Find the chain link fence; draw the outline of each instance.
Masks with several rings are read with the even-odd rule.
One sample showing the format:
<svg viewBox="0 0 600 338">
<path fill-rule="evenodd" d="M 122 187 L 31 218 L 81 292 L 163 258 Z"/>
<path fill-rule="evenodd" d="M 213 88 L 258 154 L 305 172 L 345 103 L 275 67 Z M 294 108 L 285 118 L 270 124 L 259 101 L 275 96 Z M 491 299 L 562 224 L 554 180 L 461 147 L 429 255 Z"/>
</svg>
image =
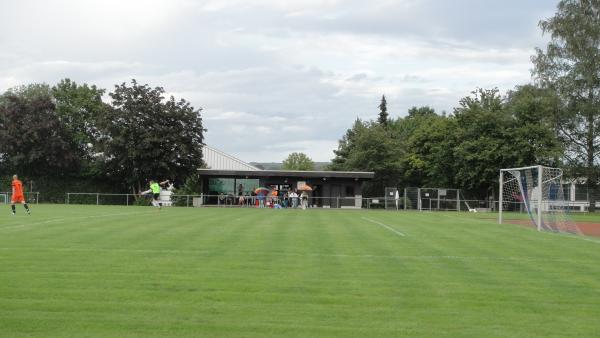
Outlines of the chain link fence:
<svg viewBox="0 0 600 338">
<path fill-rule="evenodd" d="M 24 192 L 26 202 L 32 204 L 38 204 L 39 202 L 40 196 L 40 192 Z M 8 204 L 11 202 L 12 192 L 0 192 L 0 204 Z"/>
<path fill-rule="evenodd" d="M 490 200 L 465 199 L 460 189 L 438 188 L 421 188 L 413 187 L 403 188 L 387 187 L 385 189 L 384 208 L 388 210 L 407 210 L 430 211 L 492 211 L 496 210 L 497 202 Z"/>
<path fill-rule="evenodd" d="M 206 194 L 182 195 L 175 194 L 170 196 L 170 200 L 161 200 L 162 205 L 166 207 L 215 207 L 295 208 L 363 209 L 409 210 L 430 211 L 468 211 L 472 208 L 495 210 L 487 201 L 459 199 L 459 190 L 446 189 L 446 193 L 430 189 L 410 188 L 399 190 L 392 188 L 386 188 L 386 196 L 368 198 L 356 197 L 309 197 L 304 200 L 300 198 L 283 198 L 279 196 L 237 196 L 229 194 L 211 195 Z M 65 204 L 100 205 L 145 206 L 151 204 L 151 195 L 92 193 L 66 193 Z"/>
<path fill-rule="evenodd" d="M 159 200 L 165 207 L 233 207 L 298 208 L 327 208 L 350 209 L 385 209 L 385 197 L 370 198 L 352 197 L 308 197 L 307 199 L 297 198 L 286 198 L 271 196 L 253 196 L 249 195 L 243 196 L 227 195 L 223 194 L 217 195 L 198 194 L 194 195 L 181 195 L 175 194 L 170 196 L 170 200 Z M 65 204 L 96 205 L 120 205 L 124 206 L 141 205 L 150 205 L 151 199 L 149 195 L 142 196 L 134 194 L 77 193 L 66 193 L 65 200 Z"/>
<path fill-rule="evenodd" d="M 459 189 L 419 188 L 406 188 L 402 189 L 385 188 L 385 196 L 368 198 L 354 197 L 310 197 L 304 201 L 304 208 L 357 209 L 380 209 L 402 211 L 406 210 L 421 211 L 462 211 L 493 212 L 498 210 L 498 202 L 493 200 L 465 199 Z M 287 208 L 303 208 L 303 202 L 301 198 L 287 198 L 267 196 L 239 196 L 222 194 L 218 195 L 196 194 L 182 195 L 174 194 L 167 200 L 161 200 L 164 207 L 202 207 Z M 144 206 L 151 205 L 151 196 L 147 195 L 143 196 L 131 194 L 87 193 L 65 193 L 65 204 L 100 205 Z M 566 202 L 570 211 L 587 211 L 587 202 Z M 509 209 L 516 212 L 525 212 L 526 208 L 522 202 L 513 204 Z M 36 203 L 39 199 L 39 192 L 28 193 L 27 199 L 29 203 Z M 0 192 L 0 204 L 4 200 L 10 203 L 10 193 Z M 600 201 L 596 204 L 600 208 Z"/>
</svg>

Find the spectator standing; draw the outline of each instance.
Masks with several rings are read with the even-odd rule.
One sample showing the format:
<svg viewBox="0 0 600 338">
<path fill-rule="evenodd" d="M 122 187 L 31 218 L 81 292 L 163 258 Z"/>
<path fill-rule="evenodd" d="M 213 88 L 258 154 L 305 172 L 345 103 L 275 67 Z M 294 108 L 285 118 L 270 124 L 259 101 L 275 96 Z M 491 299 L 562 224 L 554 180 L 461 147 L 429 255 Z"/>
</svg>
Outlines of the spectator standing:
<svg viewBox="0 0 600 338">
<path fill-rule="evenodd" d="M 305 191 L 304 190 L 301 194 L 301 205 L 303 210 L 305 210 L 308 206 L 308 193 Z"/>
<path fill-rule="evenodd" d="M 290 196 L 292 200 L 292 206 L 293 208 L 297 208 L 298 206 L 298 195 L 294 189 L 290 194 Z"/>
</svg>

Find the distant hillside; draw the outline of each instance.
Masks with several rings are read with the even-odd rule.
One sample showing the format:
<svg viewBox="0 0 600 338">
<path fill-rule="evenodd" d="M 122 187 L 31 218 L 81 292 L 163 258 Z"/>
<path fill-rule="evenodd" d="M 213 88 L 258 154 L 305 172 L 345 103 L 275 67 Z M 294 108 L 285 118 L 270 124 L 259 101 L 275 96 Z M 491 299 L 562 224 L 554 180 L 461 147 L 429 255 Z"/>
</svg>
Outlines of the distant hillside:
<svg viewBox="0 0 600 338">
<path fill-rule="evenodd" d="M 264 163 L 258 162 L 250 162 L 250 164 L 259 168 L 266 170 L 282 170 L 282 163 L 280 162 L 268 162 Z M 315 170 L 319 171 L 320 170 L 327 170 L 327 166 L 331 164 L 330 162 L 315 162 Z"/>
</svg>

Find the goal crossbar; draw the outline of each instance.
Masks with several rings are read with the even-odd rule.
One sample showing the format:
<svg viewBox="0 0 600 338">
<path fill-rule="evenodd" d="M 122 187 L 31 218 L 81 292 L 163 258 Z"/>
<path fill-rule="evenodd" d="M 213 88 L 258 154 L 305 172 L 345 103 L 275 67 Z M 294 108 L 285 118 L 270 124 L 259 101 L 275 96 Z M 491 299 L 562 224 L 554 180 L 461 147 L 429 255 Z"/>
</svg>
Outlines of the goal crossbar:
<svg viewBox="0 0 600 338">
<path fill-rule="evenodd" d="M 501 172 L 506 171 L 514 171 L 530 169 L 535 169 L 544 166 L 537 165 L 535 166 L 530 166 L 522 167 L 512 168 L 500 169 Z"/>
</svg>

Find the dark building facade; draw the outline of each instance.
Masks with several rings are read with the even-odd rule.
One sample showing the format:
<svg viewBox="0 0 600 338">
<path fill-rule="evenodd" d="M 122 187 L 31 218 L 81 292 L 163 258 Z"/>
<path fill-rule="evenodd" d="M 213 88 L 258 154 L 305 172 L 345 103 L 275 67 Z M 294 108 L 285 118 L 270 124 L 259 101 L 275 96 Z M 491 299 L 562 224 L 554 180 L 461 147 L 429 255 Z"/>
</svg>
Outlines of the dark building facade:
<svg viewBox="0 0 600 338">
<path fill-rule="evenodd" d="M 204 195 L 212 196 L 206 201 L 211 204 L 216 203 L 210 198 L 216 199 L 220 196 L 237 196 L 241 193 L 245 196 L 251 196 L 256 188 L 263 187 L 278 191 L 283 194 L 308 184 L 312 189 L 309 194 L 309 203 L 310 207 L 334 208 L 346 207 L 351 208 L 360 208 L 362 204 L 362 186 L 364 182 L 373 178 L 374 172 L 312 171 L 268 170 L 235 170 L 213 169 L 199 169 L 198 173 L 202 183 Z"/>
</svg>

